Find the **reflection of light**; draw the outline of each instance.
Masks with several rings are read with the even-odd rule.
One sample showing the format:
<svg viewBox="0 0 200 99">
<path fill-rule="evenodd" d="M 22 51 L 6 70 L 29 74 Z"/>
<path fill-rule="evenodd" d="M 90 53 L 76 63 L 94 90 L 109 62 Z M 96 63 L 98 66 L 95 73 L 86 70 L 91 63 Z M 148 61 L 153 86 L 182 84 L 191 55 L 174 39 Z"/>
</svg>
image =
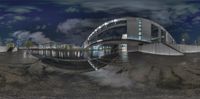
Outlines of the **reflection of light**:
<svg viewBox="0 0 200 99">
<path fill-rule="evenodd" d="M 109 24 L 107 22 L 103 24 L 105 25 L 105 26 Z"/>
<path fill-rule="evenodd" d="M 87 40 L 91 40 L 89 39 L 91 38 L 94 33 L 95 35 L 95 31 L 96 32 L 100 29 L 105 25 L 107 25 L 113 22 L 115 22 L 127 20 L 126 18 L 118 18 L 120 19 L 116 19 L 106 22 L 102 25 L 97 28 L 88 36 Z"/>
<path fill-rule="evenodd" d="M 98 54 L 99 59 L 100 58 L 104 56 L 105 52 L 104 54 L 104 51 L 99 51 Z"/>
<path fill-rule="evenodd" d="M 127 34 L 123 34 L 122 37 L 122 39 L 127 39 Z"/>
<path fill-rule="evenodd" d="M 76 51 L 74 52 L 75 56 L 77 56 L 77 52 Z"/>
<path fill-rule="evenodd" d="M 56 55 L 55 51 L 52 51 L 52 52 L 53 57 L 57 56 Z"/>
<path fill-rule="evenodd" d="M 101 29 L 103 27 L 101 26 L 100 26 L 96 29 Z"/>
<path fill-rule="evenodd" d="M 78 52 L 77 56 L 80 57 L 80 52 Z"/>
<path fill-rule="evenodd" d="M 95 47 L 94 45 L 92 49 L 94 50 L 98 50 L 98 49 L 100 45 L 96 45 Z"/>
<path fill-rule="evenodd" d="M 123 62 L 127 62 L 128 60 L 128 53 L 127 52 L 123 52 L 122 51 L 121 56 Z"/>
<path fill-rule="evenodd" d="M 95 67 L 93 63 L 89 60 L 88 59 L 88 63 L 92 66 L 93 70 L 94 68 L 96 72 L 98 69 L 99 68 Z"/>
<path fill-rule="evenodd" d="M 69 54 L 70 54 L 68 50 L 67 55 L 69 58 Z"/>
<path fill-rule="evenodd" d="M 119 19 L 114 19 L 113 22 L 117 22 L 118 20 Z"/>
<path fill-rule="evenodd" d="M 121 44 L 122 52 L 127 52 L 127 44 Z"/>
<path fill-rule="evenodd" d="M 99 42 L 104 41 L 101 39 L 99 40 L 96 41 Z"/>
<path fill-rule="evenodd" d="M 142 38 L 143 37 L 139 36 L 139 40 L 142 40 Z"/>
</svg>

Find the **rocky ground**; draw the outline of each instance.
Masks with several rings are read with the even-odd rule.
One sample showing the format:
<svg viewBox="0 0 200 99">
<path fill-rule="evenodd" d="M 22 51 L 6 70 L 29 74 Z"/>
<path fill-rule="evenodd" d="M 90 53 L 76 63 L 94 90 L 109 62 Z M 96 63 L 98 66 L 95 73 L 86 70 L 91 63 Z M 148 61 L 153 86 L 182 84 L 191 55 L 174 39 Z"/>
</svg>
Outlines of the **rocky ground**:
<svg viewBox="0 0 200 99">
<path fill-rule="evenodd" d="M 15 98 L 24 99 L 199 99 L 200 87 L 199 89 L 200 79 L 200 69 L 198 65 L 200 61 L 199 54 L 188 54 L 185 56 L 172 57 L 168 56 L 162 56 L 146 54 L 138 53 L 128 53 L 128 60 L 122 61 L 120 56 L 116 57 L 109 65 L 102 68 L 97 71 L 88 72 L 84 73 L 74 73 L 63 70 L 46 65 L 36 58 L 29 55 L 25 55 L 21 53 L 16 53 L 11 55 L 5 54 L 0 54 L 0 99 L 17 99 Z"/>
</svg>

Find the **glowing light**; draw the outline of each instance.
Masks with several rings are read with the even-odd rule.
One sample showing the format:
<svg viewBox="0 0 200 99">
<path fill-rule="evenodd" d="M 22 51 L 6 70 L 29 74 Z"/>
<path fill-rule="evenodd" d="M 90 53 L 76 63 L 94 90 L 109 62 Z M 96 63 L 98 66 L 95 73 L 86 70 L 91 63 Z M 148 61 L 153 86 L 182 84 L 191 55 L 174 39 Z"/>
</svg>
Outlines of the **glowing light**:
<svg viewBox="0 0 200 99">
<path fill-rule="evenodd" d="M 127 39 L 128 35 L 127 37 L 127 34 L 123 34 L 122 37 L 122 39 Z"/>
</svg>

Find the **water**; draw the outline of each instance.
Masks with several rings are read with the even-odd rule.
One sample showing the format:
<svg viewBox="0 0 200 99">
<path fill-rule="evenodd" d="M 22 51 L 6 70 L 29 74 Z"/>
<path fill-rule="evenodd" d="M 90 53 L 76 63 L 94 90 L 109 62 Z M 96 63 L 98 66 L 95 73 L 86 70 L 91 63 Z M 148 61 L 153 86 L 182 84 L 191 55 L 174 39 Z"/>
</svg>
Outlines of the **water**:
<svg viewBox="0 0 200 99">
<path fill-rule="evenodd" d="M 54 58 L 67 59 L 77 59 L 75 60 L 87 59 L 88 57 L 91 58 L 100 58 L 107 55 L 114 54 L 109 50 L 91 50 L 87 51 L 81 50 L 61 50 L 49 49 L 45 49 L 43 50 L 34 50 L 28 51 L 31 53 L 35 55 L 38 55 L 48 57 Z"/>
</svg>

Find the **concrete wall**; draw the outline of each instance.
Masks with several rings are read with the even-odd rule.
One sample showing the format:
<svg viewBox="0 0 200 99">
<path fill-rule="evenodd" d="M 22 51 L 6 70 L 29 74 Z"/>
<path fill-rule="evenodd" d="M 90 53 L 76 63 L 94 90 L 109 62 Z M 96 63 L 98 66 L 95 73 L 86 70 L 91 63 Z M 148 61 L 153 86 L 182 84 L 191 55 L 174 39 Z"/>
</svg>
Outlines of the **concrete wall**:
<svg viewBox="0 0 200 99">
<path fill-rule="evenodd" d="M 7 52 L 8 48 L 5 46 L 0 46 L 0 52 Z M 17 52 L 19 50 L 15 47 L 12 52 Z"/>
<path fill-rule="evenodd" d="M 176 56 L 183 55 L 183 54 L 165 45 L 161 43 L 156 43 L 154 44 L 148 44 L 140 46 L 133 46 L 129 48 L 132 48 L 127 51 L 129 52 L 133 52 L 137 51 L 145 53 L 154 54 L 161 55 L 165 55 Z"/>
<path fill-rule="evenodd" d="M 0 46 L 0 52 L 6 52 L 7 51 L 7 47 L 5 46 Z"/>
<path fill-rule="evenodd" d="M 181 45 L 177 45 L 181 52 L 186 53 L 195 53 L 200 52 L 200 46 L 196 45 L 187 45 L 179 44 Z"/>
<path fill-rule="evenodd" d="M 152 22 L 148 20 L 144 19 L 142 19 L 142 39 L 149 41 L 151 41 L 151 26 Z"/>
<path fill-rule="evenodd" d="M 138 39 L 138 27 L 137 20 L 134 18 L 127 18 L 127 31 L 128 39 L 134 39 L 132 38 L 137 39 Z"/>
<path fill-rule="evenodd" d="M 19 50 L 17 49 L 19 48 L 15 47 L 12 52 L 17 52 Z"/>
</svg>

